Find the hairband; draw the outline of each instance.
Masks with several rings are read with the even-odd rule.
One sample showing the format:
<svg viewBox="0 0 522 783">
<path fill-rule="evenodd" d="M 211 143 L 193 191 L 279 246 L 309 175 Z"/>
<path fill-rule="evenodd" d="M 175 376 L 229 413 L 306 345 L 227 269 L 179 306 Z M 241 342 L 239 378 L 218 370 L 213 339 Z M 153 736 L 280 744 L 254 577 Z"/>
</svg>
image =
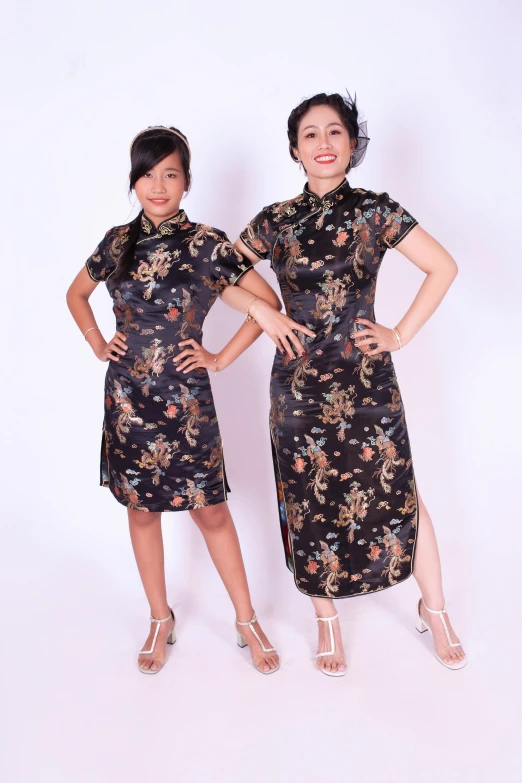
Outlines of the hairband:
<svg viewBox="0 0 522 783">
<path fill-rule="evenodd" d="M 168 127 L 162 126 L 152 126 L 141 131 L 134 137 L 131 143 L 130 148 L 131 152 L 134 143 L 138 137 L 147 132 L 150 131 L 158 130 L 170 132 L 178 137 L 183 141 L 187 148 L 189 155 L 189 163 L 190 161 L 191 153 L 189 144 L 185 137 L 180 133 Z"/>
</svg>

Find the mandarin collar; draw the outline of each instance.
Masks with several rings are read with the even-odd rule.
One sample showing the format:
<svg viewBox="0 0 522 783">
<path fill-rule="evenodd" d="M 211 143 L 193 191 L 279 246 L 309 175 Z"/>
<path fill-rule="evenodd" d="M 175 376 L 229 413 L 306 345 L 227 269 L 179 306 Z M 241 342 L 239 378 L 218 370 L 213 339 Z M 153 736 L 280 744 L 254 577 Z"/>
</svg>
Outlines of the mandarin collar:
<svg viewBox="0 0 522 783">
<path fill-rule="evenodd" d="M 150 235 L 154 233 L 157 235 L 164 236 L 171 235 L 182 225 L 187 222 L 187 216 L 184 210 L 180 210 L 176 215 L 161 222 L 156 229 L 152 222 L 145 216 L 144 212 L 141 213 L 141 229 L 145 234 Z"/>
<path fill-rule="evenodd" d="M 337 187 L 327 193 L 321 198 L 312 192 L 309 188 L 308 181 L 305 185 L 303 192 L 304 201 L 311 207 L 315 208 L 319 207 L 329 209 L 337 201 L 342 201 L 353 191 L 346 178 L 337 186 Z"/>
</svg>

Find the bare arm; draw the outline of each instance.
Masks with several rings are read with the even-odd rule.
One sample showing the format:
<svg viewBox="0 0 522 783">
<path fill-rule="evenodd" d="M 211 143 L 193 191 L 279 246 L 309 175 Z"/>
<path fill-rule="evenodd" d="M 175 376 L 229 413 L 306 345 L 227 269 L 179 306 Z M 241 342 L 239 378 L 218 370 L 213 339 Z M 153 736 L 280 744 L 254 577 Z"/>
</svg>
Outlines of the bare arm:
<svg viewBox="0 0 522 783">
<path fill-rule="evenodd" d="M 257 322 L 257 309 L 254 321 L 245 322 L 234 336 L 218 354 L 212 354 L 192 339 L 181 342 L 179 346 L 184 350 L 173 359 L 178 365 L 178 370 L 184 374 L 199 366 L 211 370 L 223 370 L 231 364 L 262 334 L 263 330 Z M 241 276 L 237 285 L 227 285 L 220 294 L 220 298 L 230 307 L 245 314 L 249 311 L 254 318 L 254 309 L 260 305 L 259 313 L 273 313 L 286 320 L 286 316 L 280 315 L 281 302 L 271 287 L 255 270 L 251 270 Z M 285 337 L 286 342 L 281 341 L 288 354 L 294 359 L 294 354 L 286 337 L 281 332 L 281 337 Z M 291 340 L 295 341 L 296 349 L 302 353 L 302 347 L 296 335 L 291 332 Z M 279 349 L 284 352 L 278 343 Z M 291 318 L 287 320 L 292 324 Z"/>
<path fill-rule="evenodd" d="M 425 278 L 411 306 L 396 327 L 403 346 L 410 342 L 439 306 L 455 278 L 458 271 L 457 265 L 452 257 L 432 236 L 418 225 L 399 243 L 396 249 L 426 274 Z M 371 344 L 377 344 L 377 348 L 364 352 L 373 356 L 383 350 L 392 351 L 399 348 L 397 337 L 392 330 L 364 319 L 358 319 L 366 328 L 357 333 L 357 346 L 365 349 Z"/>
<path fill-rule="evenodd" d="M 418 225 L 397 245 L 397 250 L 426 274 L 425 278 L 411 306 L 397 326 L 403 340 L 403 344 L 408 343 L 417 333 L 433 314 L 439 306 L 457 275 L 458 269 L 457 264 L 449 253 L 432 236 Z"/>
<path fill-rule="evenodd" d="M 254 270 L 250 270 L 239 281 L 237 286 L 243 290 L 237 292 L 234 301 L 227 301 L 230 306 L 243 312 L 249 307 L 249 312 L 259 325 L 273 341 L 282 353 L 286 352 L 293 359 L 295 351 L 302 356 L 303 348 L 296 331 L 313 338 L 316 334 L 303 325 L 298 323 L 280 311 L 281 307 L 280 301 L 271 288 Z M 235 244 L 240 253 L 246 257 L 255 265 L 261 260 L 239 238 Z M 277 309 L 271 303 L 268 296 L 273 296 L 277 301 Z M 257 279 L 261 281 L 263 288 L 258 288 Z M 264 292 L 259 295 L 258 290 Z M 260 297 L 255 301 L 256 297 Z"/>
<path fill-rule="evenodd" d="M 67 292 L 66 299 L 69 309 L 77 325 L 97 357 L 102 361 L 114 360 L 119 362 L 119 355 L 125 355 L 127 349 L 125 344 L 126 336 L 120 332 L 116 332 L 115 336 L 107 343 L 98 327 L 88 300 L 99 283 L 91 279 L 86 268 L 83 267 L 73 281 Z"/>
</svg>

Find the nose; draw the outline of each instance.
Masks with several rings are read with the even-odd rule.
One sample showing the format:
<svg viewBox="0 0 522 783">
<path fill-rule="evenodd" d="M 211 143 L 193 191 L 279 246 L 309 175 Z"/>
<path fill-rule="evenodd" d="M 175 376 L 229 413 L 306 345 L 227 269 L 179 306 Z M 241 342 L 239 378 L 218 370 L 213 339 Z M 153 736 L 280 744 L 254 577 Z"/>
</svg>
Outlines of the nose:
<svg viewBox="0 0 522 783">
<path fill-rule="evenodd" d="M 327 131 L 324 131 L 321 135 L 320 139 L 319 140 L 319 148 L 323 149 L 325 148 L 329 148 L 331 147 L 331 143 L 330 138 Z"/>
<path fill-rule="evenodd" d="M 164 183 L 163 179 L 159 178 L 158 179 L 154 179 L 152 185 L 152 192 L 156 194 L 165 193 L 166 191 L 165 183 Z"/>
</svg>

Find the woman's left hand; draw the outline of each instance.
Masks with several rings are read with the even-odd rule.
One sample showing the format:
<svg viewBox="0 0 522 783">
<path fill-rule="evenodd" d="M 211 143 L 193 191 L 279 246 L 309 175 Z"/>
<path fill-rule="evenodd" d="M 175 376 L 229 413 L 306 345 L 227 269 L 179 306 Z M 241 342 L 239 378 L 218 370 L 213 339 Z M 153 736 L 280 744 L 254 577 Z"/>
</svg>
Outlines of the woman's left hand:
<svg viewBox="0 0 522 783">
<path fill-rule="evenodd" d="M 179 343 L 178 347 L 189 346 L 179 354 L 173 358 L 173 362 L 177 365 L 177 370 L 186 374 L 199 367 L 209 370 L 215 370 L 217 355 L 213 354 L 208 351 L 194 339 L 189 339 Z"/>
<path fill-rule="evenodd" d="M 371 356 L 376 355 L 384 351 L 390 352 L 399 350 L 399 344 L 396 336 L 393 330 L 376 323 L 374 323 L 366 319 L 359 318 L 354 321 L 364 326 L 364 329 L 353 332 L 350 336 L 354 341 L 355 346 L 361 350 L 367 356 Z M 370 344 L 376 346 L 369 351 Z"/>
</svg>

